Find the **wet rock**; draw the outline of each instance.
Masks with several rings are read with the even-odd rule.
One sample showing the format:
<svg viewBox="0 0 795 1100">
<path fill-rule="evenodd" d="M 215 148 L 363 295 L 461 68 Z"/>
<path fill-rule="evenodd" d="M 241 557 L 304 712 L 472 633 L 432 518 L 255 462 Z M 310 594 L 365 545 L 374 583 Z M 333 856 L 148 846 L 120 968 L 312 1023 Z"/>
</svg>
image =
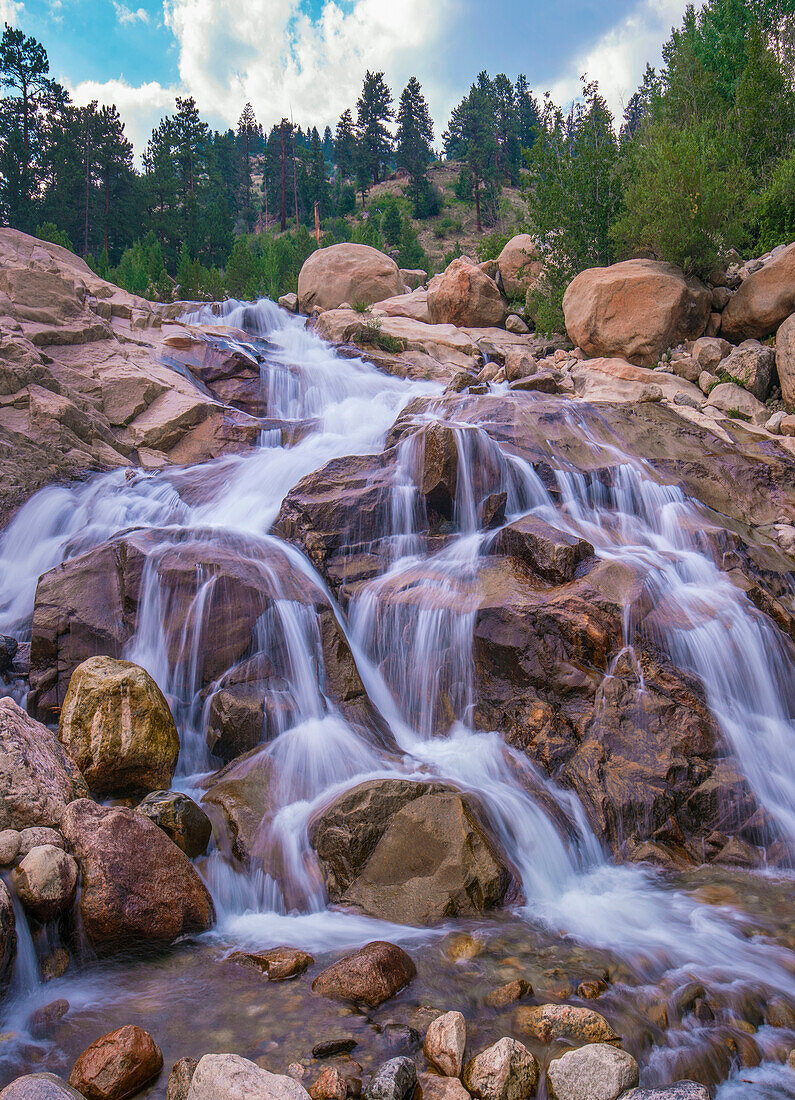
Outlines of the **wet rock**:
<svg viewBox="0 0 795 1100">
<path fill-rule="evenodd" d="M 249 868 L 263 854 L 260 848 L 263 827 L 271 815 L 273 800 L 270 787 L 277 779 L 274 761 L 264 746 L 253 750 L 218 771 L 205 782 L 207 792 L 202 799 L 202 805 L 215 825 L 216 842 L 221 850 Z"/>
<path fill-rule="evenodd" d="M 18 643 L 16 639 L 10 636 L 0 634 L 0 673 L 5 673 L 11 668 L 18 649 Z"/>
<path fill-rule="evenodd" d="M 20 832 L 14 829 L 5 829 L 0 832 L 0 866 L 8 866 L 14 863 L 19 853 L 20 847 Z"/>
<path fill-rule="evenodd" d="M 501 529 L 492 545 L 493 552 L 515 558 L 552 583 L 561 584 L 571 580 L 578 564 L 594 554 L 593 546 L 586 541 L 560 531 L 534 516 L 524 516 Z"/>
<path fill-rule="evenodd" d="M 416 1029 L 405 1024 L 389 1022 L 380 1029 L 379 1036 L 379 1048 L 390 1056 L 413 1054 L 422 1047 L 422 1037 Z"/>
<path fill-rule="evenodd" d="M 360 244 L 343 243 L 317 250 L 303 263 L 298 282 L 298 296 L 300 312 L 310 314 L 313 309 L 332 310 L 346 303 L 370 305 L 404 293 L 404 286 L 397 264 L 388 256 L 374 248 Z"/>
<path fill-rule="evenodd" d="M 529 1035 L 543 1042 L 548 1043 L 554 1040 L 565 1040 L 582 1043 L 620 1043 L 620 1038 L 605 1018 L 591 1009 L 562 1004 L 548 1004 L 536 1007 L 523 1007 L 516 1010 L 513 1019 L 516 1030 Z"/>
<path fill-rule="evenodd" d="M 314 958 L 306 952 L 291 947 L 277 947 L 261 953 L 251 953 L 235 952 L 227 957 L 228 961 L 254 969 L 264 974 L 272 981 L 284 981 L 300 976 L 314 963 Z"/>
<path fill-rule="evenodd" d="M 28 1029 L 33 1038 L 44 1038 L 50 1034 L 58 1022 L 68 1013 L 70 1006 L 68 1000 L 61 998 L 41 1007 L 32 1013 L 28 1022 Z"/>
<path fill-rule="evenodd" d="M 13 1081 L 0 1092 L 0 1100 L 85 1100 L 83 1094 L 77 1091 L 59 1077 L 50 1073 L 35 1073 L 20 1077 Z"/>
<path fill-rule="evenodd" d="M 762 339 L 776 331 L 779 325 L 795 311 L 795 244 L 791 244 L 777 257 L 747 277 L 732 297 L 722 315 L 721 334 L 735 343 L 748 338 Z"/>
<path fill-rule="evenodd" d="M 510 239 L 504 247 L 497 260 L 500 277 L 505 295 L 510 299 L 525 298 L 528 290 L 535 284 L 542 269 L 541 255 L 537 243 L 530 234 L 520 234 Z"/>
<path fill-rule="evenodd" d="M 658 362 L 663 352 L 685 340 L 700 337 L 705 330 L 711 307 L 710 294 L 698 280 L 685 278 L 681 270 L 673 265 L 650 260 L 634 259 L 603 268 L 590 268 L 578 274 L 567 289 L 563 301 L 567 332 L 572 341 L 592 357 L 621 357 L 636 365 L 649 366 Z"/>
<path fill-rule="evenodd" d="M 466 1023 L 463 1014 L 457 1011 L 451 1011 L 440 1016 L 431 1023 L 427 1030 L 423 1046 L 423 1052 L 430 1065 L 443 1075 L 449 1077 L 460 1077 L 466 1044 Z"/>
<path fill-rule="evenodd" d="M 256 684 L 246 685 L 236 685 L 215 691 L 210 700 L 206 740 L 208 747 L 213 754 L 227 763 L 253 749 L 264 741 L 266 709 L 262 688 Z"/>
<path fill-rule="evenodd" d="M 534 992 L 531 983 L 524 979 L 517 979 L 501 986 L 486 995 L 483 1002 L 492 1008 L 499 1009 L 512 1005 L 530 995 Z"/>
<path fill-rule="evenodd" d="M 71 963 L 71 957 L 68 951 L 62 947 L 57 947 L 41 961 L 41 976 L 43 981 L 46 982 L 62 977 L 68 970 Z"/>
<path fill-rule="evenodd" d="M 203 1056 L 195 1070 L 188 1094 L 188 1100 L 289 1100 L 307 1100 L 308 1094 L 305 1088 L 291 1077 L 270 1073 L 247 1059 L 231 1054 L 212 1054 Z"/>
<path fill-rule="evenodd" d="M 24 858 L 12 874 L 14 886 L 26 910 L 42 922 L 49 921 L 70 907 L 75 897 L 78 879 L 78 867 L 74 858 L 60 848 L 50 845 L 41 845 L 33 848 Z"/>
<path fill-rule="evenodd" d="M 11 896 L 4 882 L 0 879 L 0 993 L 4 992 L 11 979 L 13 964 L 16 953 L 17 943 L 15 916 Z"/>
<path fill-rule="evenodd" d="M 346 1080 L 339 1068 L 335 1066 L 328 1066 L 323 1069 L 316 1080 L 308 1090 L 311 1100 L 345 1100 L 348 1090 Z"/>
<path fill-rule="evenodd" d="M 135 664 L 106 657 L 93 657 L 81 663 L 72 675 L 59 719 L 59 739 L 84 776 L 92 791 L 100 795 L 146 793 L 170 786 L 179 753 L 179 737 L 166 700 L 154 680 L 146 671 Z"/>
<path fill-rule="evenodd" d="M 198 1063 L 198 1059 L 190 1058 L 182 1058 L 175 1063 L 169 1075 L 166 1093 L 166 1100 L 187 1100 L 191 1082 Z"/>
<path fill-rule="evenodd" d="M 433 325 L 453 325 L 459 328 L 480 328 L 497 327 L 503 324 L 507 313 L 507 309 L 497 284 L 484 272 L 464 258 L 454 260 L 443 273 L 430 281 L 428 288 L 428 308 Z"/>
<path fill-rule="evenodd" d="M 351 1053 L 358 1045 L 357 1040 L 351 1036 L 340 1036 L 321 1041 L 314 1046 L 312 1052 L 312 1056 L 317 1059 L 320 1059 L 337 1055 Z"/>
<path fill-rule="evenodd" d="M 458 1079 L 425 1072 L 418 1075 L 419 1100 L 469 1100 L 469 1094 Z"/>
<path fill-rule="evenodd" d="M 68 803 L 87 794 L 88 789 L 76 766 L 55 737 L 47 728 L 31 718 L 10 698 L 0 699 L 0 827 L 20 829 L 36 825 L 50 826 L 58 824 Z"/>
<path fill-rule="evenodd" d="M 162 1053 L 148 1032 L 135 1025 L 126 1025 L 99 1038 L 86 1049 L 76 1061 L 69 1078 L 69 1084 L 76 1089 L 88 1100 L 122 1100 L 135 1094 L 158 1075 L 163 1065 Z"/>
<path fill-rule="evenodd" d="M 616 1100 L 628 1089 L 637 1085 L 639 1077 L 639 1067 L 635 1059 L 626 1052 L 598 1042 L 564 1054 L 549 1064 L 547 1074 L 553 1088 L 556 1100 Z"/>
<path fill-rule="evenodd" d="M 204 854 L 212 834 L 212 827 L 209 819 L 202 809 L 188 796 L 180 792 L 162 790 L 152 792 L 136 807 L 137 811 L 147 817 L 166 833 L 175 844 L 192 859 Z"/>
<path fill-rule="evenodd" d="M 372 1077 L 365 1090 L 365 1097 L 369 1100 L 409 1100 L 417 1083 L 417 1072 L 415 1064 L 411 1058 L 403 1056 L 391 1059 L 382 1065 Z"/>
<path fill-rule="evenodd" d="M 771 1027 L 795 1030 L 795 1006 L 789 1001 L 782 997 L 773 997 L 767 1003 L 765 1016 L 766 1022 Z"/>
<path fill-rule="evenodd" d="M 577 987 L 577 996 L 583 999 L 596 999 L 607 990 L 608 986 L 606 981 L 595 979 L 597 980 L 586 980 L 581 982 Z"/>
<path fill-rule="evenodd" d="M 335 1000 L 348 1001 L 376 1008 L 393 997 L 416 977 L 416 968 L 410 956 L 398 946 L 382 941 L 374 941 L 356 952 L 341 959 L 326 969 L 313 981 L 312 992 Z"/>
<path fill-rule="evenodd" d="M 521 1043 L 512 1038 L 504 1037 L 475 1056 L 467 1065 L 463 1079 L 466 1089 L 478 1100 L 522 1100 L 535 1094 L 539 1078 L 539 1068 L 537 1060 Z"/>
<path fill-rule="evenodd" d="M 710 1100 L 710 1090 L 704 1085 L 694 1081 L 685 1080 L 661 1087 L 635 1088 L 625 1093 L 621 1100 Z"/>
<path fill-rule="evenodd" d="M 523 391 L 549 394 L 555 394 L 558 390 L 558 385 L 557 381 L 553 375 L 545 372 L 541 372 L 536 374 L 526 376 L 510 383 L 510 388 L 512 391 L 523 392 Z"/>
<path fill-rule="evenodd" d="M 187 857 L 162 831 L 144 816 L 132 810 L 104 808 L 84 799 L 71 803 L 62 817 L 62 830 L 78 861 L 82 878 L 78 904 L 84 932 L 93 948 L 100 954 L 170 943 L 181 935 L 205 931 L 214 921 L 214 907 L 208 891 Z"/>
</svg>

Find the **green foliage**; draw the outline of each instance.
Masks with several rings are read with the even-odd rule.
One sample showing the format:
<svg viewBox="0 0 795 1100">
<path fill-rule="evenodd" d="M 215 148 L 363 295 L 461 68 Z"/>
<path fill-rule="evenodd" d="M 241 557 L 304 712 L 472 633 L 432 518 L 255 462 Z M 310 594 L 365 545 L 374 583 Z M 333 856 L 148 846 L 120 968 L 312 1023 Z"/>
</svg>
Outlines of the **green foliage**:
<svg viewBox="0 0 795 1100">
<path fill-rule="evenodd" d="M 392 139 L 386 123 L 393 118 L 392 95 L 385 81 L 383 72 L 374 73 L 368 70 L 365 75 L 361 96 L 357 102 L 359 147 L 362 167 L 370 173 L 373 184 L 378 184 L 382 166 L 387 162 L 392 150 Z"/>
<path fill-rule="evenodd" d="M 625 162 L 626 184 L 622 211 L 611 230 L 611 237 L 620 252 L 629 255 L 640 253 L 677 264 L 689 274 L 707 275 L 724 251 L 742 239 L 746 217 L 746 202 L 751 183 L 750 175 L 742 166 L 728 161 L 711 123 L 678 126 L 662 121 L 645 126 L 632 144 Z"/>
<path fill-rule="evenodd" d="M 373 317 L 368 320 L 363 329 L 354 340 L 358 345 L 364 347 L 374 347 L 389 353 L 397 354 L 405 350 L 405 341 L 382 332 L 382 323 L 380 318 Z"/>
<path fill-rule="evenodd" d="M 357 300 L 352 303 L 352 307 L 355 312 L 362 314 L 366 314 L 370 313 L 371 309 L 370 305 L 366 302 Z"/>
<path fill-rule="evenodd" d="M 400 211 L 397 205 L 393 200 L 384 205 L 381 221 L 381 231 L 383 238 L 387 245 L 394 248 L 399 246 L 401 240 L 402 222 Z"/>
<path fill-rule="evenodd" d="M 505 246 L 511 238 L 513 234 L 506 234 L 496 231 L 487 235 L 481 240 L 476 249 L 477 258 L 482 262 L 488 260 L 497 258 Z"/>
<path fill-rule="evenodd" d="M 460 170 L 454 186 L 455 193 L 457 198 L 462 201 L 467 201 L 471 200 L 473 194 L 474 180 L 471 169 L 465 165 Z"/>
<path fill-rule="evenodd" d="M 536 331 L 540 334 L 547 335 L 565 331 L 565 325 L 562 304 L 563 297 L 568 281 L 564 272 L 548 263 L 527 295 L 525 314 L 526 318 L 534 323 Z"/>
<path fill-rule="evenodd" d="M 761 251 L 767 251 L 783 243 L 788 243 L 795 240 L 795 148 L 787 158 L 780 163 L 774 172 L 771 181 L 759 197 L 754 209 L 757 225 L 757 248 Z"/>
<path fill-rule="evenodd" d="M 400 267 L 409 269 L 420 268 L 428 268 L 428 258 L 420 243 L 417 235 L 408 218 L 403 220 L 400 239 L 400 249 L 397 261 Z"/>
<path fill-rule="evenodd" d="M 46 222 L 41 225 L 37 226 L 34 232 L 35 236 L 44 241 L 59 245 L 71 251 L 74 251 L 74 246 L 66 233 L 58 228 L 53 222 Z"/>
</svg>

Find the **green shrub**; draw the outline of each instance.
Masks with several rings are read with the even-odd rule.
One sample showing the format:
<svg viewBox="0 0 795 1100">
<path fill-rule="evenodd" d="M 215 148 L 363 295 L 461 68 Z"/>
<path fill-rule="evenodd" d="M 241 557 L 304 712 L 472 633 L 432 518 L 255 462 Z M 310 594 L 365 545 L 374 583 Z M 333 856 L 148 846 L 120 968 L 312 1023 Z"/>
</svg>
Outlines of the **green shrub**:
<svg viewBox="0 0 795 1100">
<path fill-rule="evenodd" d="M 363 329 L 355 339 L 355 343 L 363 347 L 374 347 L 389 353 L 396 354 L 405 350 L 405 341 L 382 332 L 382 323 L 380 318 L 374 317 L 368 320 Z"/>
<path fill-rule="evenodd" d="M 761 252 L 766 252 L 780 244 L 788 244 L 795 239 L 795 149 L 789 156 L 778 165 L 768 186 L 759 198 L 754 211 L 757 223 L 757 249 Z"/>
<path fill-rule="evenodd" d="M 36 228 L 34 235 L 41 240 L 61 246 L 73 252 L 75 251 L 74 247 L 67 233 L 61 230 L 53 222 L 46 222 Z"/>
<path fill-rule="evenodd" d="M 497 258 L 505 246 L 511 238 L 513 234 L 506 234 L 499 231 L 496 231 L 485 236 L 478 245 L 476 251 L 477 258 L 482 262 L 488 260 Z"/>
<path fill-rule="evenodd" d="M 454 186 L 455 196 L 462 201 L 469 201 L 473 198 L 474 179 L 472 171 L 468 166 L 463 166 L 460 171 Z"/>
</svg>

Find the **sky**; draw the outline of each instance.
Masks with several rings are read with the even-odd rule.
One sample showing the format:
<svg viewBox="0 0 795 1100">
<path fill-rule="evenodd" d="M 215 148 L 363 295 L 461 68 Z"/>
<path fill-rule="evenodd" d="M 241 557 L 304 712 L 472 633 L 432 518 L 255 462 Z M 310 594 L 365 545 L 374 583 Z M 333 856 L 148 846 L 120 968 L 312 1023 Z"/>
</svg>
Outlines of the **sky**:
<svg viewBox="0 0 795 1100">
<path fill-rule="evenodd" d="M 438 147 L 451 108 L 461 99 L 480 70 L 526 76 L 539 99 L 548 90 L 557 103 L 568 104 L 577 94 L 582 73 L 596 80 L 617 115 L 641 80 L 646 62 L 658 63 L 663 42 L 684 14 L 685 0 L 445 0 L 0 0 L 0 17 L 40 40 L 48 52 L 52 75 L 68 88 L 76 103 L 116 103 L 139 155 L 154 125 L 172 110 L 176 95 L 194 95 L 203 116 L 217 129 L 234 126 L 247 100 L 266 129 L 284 115 L 302 125 L 333 126 L 345 107 L 355 107 L 365 69 L 383 70 L 397 98 L 410 75 L 420 79 L 435 121 Z"/>
</svg>

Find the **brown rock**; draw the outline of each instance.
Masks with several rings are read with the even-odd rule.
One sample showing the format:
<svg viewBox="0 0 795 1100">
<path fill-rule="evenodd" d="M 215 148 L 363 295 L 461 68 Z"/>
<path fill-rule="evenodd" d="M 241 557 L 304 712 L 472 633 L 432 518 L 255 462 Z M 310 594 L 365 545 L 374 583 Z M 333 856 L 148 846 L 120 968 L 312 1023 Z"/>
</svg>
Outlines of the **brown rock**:
<svg viewBox="0 0 795 1100">
<path fill-rule="evenodd" d="M 552 583 L 562 584 L 571 580 L 578 564 L 594 554 L 593 547 L 586 541 L 564 533 L 534 516 L 525 516 L 501 529 L 491 547 L 493 552 L 515 558 Z"/>
<path fill-rule="evenodd" d="M 704 331 L 710 311 L 710 294 L 697 279 L 686 279 L 681 270 L 673 265 L 650 260 L 634 259 L 605 268 L 590 268 L 578 274 L 566 290 L 563 301 L 567 332 L 572 341 L 592 357 L 620 356 L 638 365 L 647 366 L 657 363 L 663 352 L 687 339 L 699 338 Z"/>
<path fill-rule="evenodd" d="M 533 237 L 528 234 L 519 234 L 511 239 L 504 247 L 497 261 L 505 296 L 510 299 L 524 298 L 527 292 L 536 282 L 543 266 L 538 247 Z"/>
<path fill-rule="evenodd" d="M 166 1100 L 187 1100 L 193 1075 L 198 1065 L 198 1060 L 193 1058 L 182 1058 L 175 1063 L 169 1075 L 166 1093 Z"/>
<path fill-rule="evenodd" d="M 70 1007 L 68 1000 L 64 999 L 58 999 L 48 1004 L 43 1006 L 32 1013 L 28 1022 L 28 1029 L 34 1038 L 43 1038 L 50 1034 L 59 1020 L 63 1018 L 68 1012 Z"/>
<path fill-rule="evenodd" d="M 304 973 L 314 962 L 314 958 L 307 953 L 298 949 L 287 947 L 277 947 L 258 954 L 239 952 L 235 952 L 227 957 L 229 961 L 257 970 L 264 974 L 272 981 L 283 981 L 297 977 Z"/>
<path fill-rule="evenodd" d="M 339 1068 L 335 1066 L 327 1066 L 322 1071 L 312 1086 L 308 1089 L 311 1100 L 345 1100 L 348 1091 L 346 1080 Z"/>
<path fill-rule="evenodd" d="M 185 854 L 155 824 L 133 810 L 104 808 L 84 799 L 71 803 L 63 815 L 62 830 L 78 861 L 82 878 L 79 906 L 83 929 L 92 947 L 100 954 L 171 943 L 181 935 L 204 931 L 212 925 L 215 914 L 209 893 Z"/>
<path fill-rule="evenodd" d="M 51 845 L 42 845 L 32 849 L 13 872 L 12 876 L 15 888 L 25 908 L 41 921 L 45 923 L 70 907 L 74 899 L 78 880 L 78 867 L 73 857 L 61 849 Z"/>
<path fill-rule="evenodd" d="M 90 658 L 79 665 L 72 675 L 59 719 L 59 739 L 86 779 L 92 791 L 100 795 L 146 793 L 170 786 L 179 753 L 179 736 L 166 700 L 152 677 L 142 668 L 132 663 L 99 656 Z"/>
<path fill-rule="evenodd" d="M 580 982 L 577 988 L 577 996 L 583 999 L 596 999 L 607 990 L 608 986 L 604 980 L 598 979 L 590 979 Z"/>
<path fill-rule="evenodd" d="M 426 1072 L 418 1075 L 419 1100 L 469 1100 L 469 1094 L 458 1079 Z"/>
<path fill-rule="evenodd" d="M 410 983 L 416 975 L 416 969 L 409 955 L 398 946 L 382 941 L 374 941 L 361 949 L 331 965 L 314 980 L 312 987 L 313 992 L 331 999 L 352 1002 L 375 1008 L 389 1000 Z"/>
<path fill-rule="evenodd" d="M 750 338 L 762 339 L 774 332 L 785 319 L 795 312 L 795 243 L 788 246 L 782 253 L 745 279 L 740 287 L 730 300 L 722 315 L 721 334 L 734 343 Z"/>
<path fill-rule="evenodd" d="M 388 256 L 374 248 L 360 244 L 343 243 L 320 249 L 310 255 L 301 269 L 298 282 L 298 295 L 301 313 L 309 314 L 317 307 L 323 310 L 334 310 L 345 303 L 370 305 L 404 293 L 404 286 L 397 264 Z"/>
<path fill-rule="evenodd" d="M 136 808 L 137 811 L 147 817 L 166 833 L 170 838 L 191 860 L 205 853 L 212 833 L 212 828 L 209 818 L 193 800 L 183 793 L 174 791 L 155 791 L 146 796 Z"/>
<path fill-rule="evenodd" d="M 428 1062 L 441 1074 L 448 1077 L 460 1077 L 466 1044 L 466 1023 L 463 1015 L 456 1011 L 450 1011 L 436 1018 L 429 1026 L 424 1040 L 423 1051 Z"/>
<path fill-rule="evenodd" d="M 555 1040 L 565 1040 L 582 1043 L 620 1043 L 620 1038 L 604 1017 L 590 1009 L 562 1004 L 549 1004 L 536 1007 L 523 1007 L 516 1010 L 513 1019 L 516 1029 L 545 1043 Z"/>
<path fill-rule="evenodd" d="M 433 324 L 450 324 L 462 328 L 478 328 L 497 327 L 503 324 L 508 311 L 495 281 L 478 268 L 464 259 L 455 259 L 444 273 L 434 278 L 428 286 L 428 308 Z"/>
<path fill-rule="evenodd" d="M 273 802 L 271 787 L 276 778 L 275 763 L 264 747 L 260 747 L 231 762 L 205 781 L 207 792 L 202 799 L 202 806 L 215 824 L 216 842 L 232 857 L 247 866 L 263 856 L 262 845 L 265 825 L 271 813 Z"/>
<path fill-rule="evenodd" d="M 732 345 L 728 341 L 715 337 L 705 337 L 700 338 L 694 342 L 691 354 L 703 371 L 707 371 L 714 374 L 720 363 L 728 356 L 732 349 Z"/>
<path fill-rule="evenodd" d="M 122 1100 L 135 1094 L 158 1075 L 163 1065 L 162 1053 L 149 1034 L 135 1025 L 127 1025 L 103 1036 L 90 1045 L 78 1058 L 69 1077 L 69 1084 L 76 1089 L 88 1100 Z"/>
<path fill-rule="evenodd" d="M 533 994 L 533 985 L 524 979 L 517 979 L 501 986 L 489 993 L 484 999 L 485 1003 L 490 1007 L 500 1009 L 515 1003 Z"/>
<path fill-rule="evenodd" d="M 795 312 L 780 325 L 776 335 L 776 366 L 784 403 L 791 409 L 795 409 Z"/>
<path fill-rule="evenodd" d="M 505 1037 L 480 1053 L 468 1063 L 463 1078 L 464 1084 L 470 1093 L 479 1100 L 522 1100 L 535 1094 L 539 1078 L 539 1066 L 534 1056 L 519 1042 L 513 1038 Z"/>
</svg>

